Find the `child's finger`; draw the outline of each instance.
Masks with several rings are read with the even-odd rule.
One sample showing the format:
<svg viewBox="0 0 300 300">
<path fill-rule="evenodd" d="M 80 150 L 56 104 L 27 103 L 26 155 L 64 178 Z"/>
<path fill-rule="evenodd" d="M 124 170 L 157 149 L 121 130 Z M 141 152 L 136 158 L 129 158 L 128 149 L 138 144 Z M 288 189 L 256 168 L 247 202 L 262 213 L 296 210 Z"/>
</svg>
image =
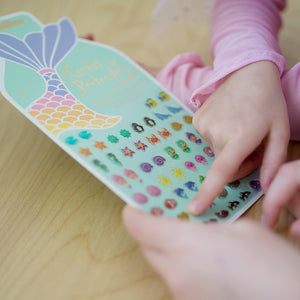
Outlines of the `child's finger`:
<svg viewBox="0 0 300 300">
<path fill-rule="evenodd" d="M 168 218 L 164 218 L 152 216 L 138 209 L 133 208 L 129 206 L 126 206 L 123 211 L 123 217 L 124 223 L 130 235 L 140 244 L 144 247 L 150 247 L 159 250 L 166 251 L 166 249 L 169 249 L 169 245 L 172 237 L 174 233 L 174 228 L 176 220 Z M 164 230 L 160 229 L 164 228 Z"/>
<path fill-rule="evenodd" d="M 279 218 L 281 208 L 288 204 L 289 201 L 296 195 L 300 185 L 300 176 L 299 169 L 297 170 L 296 166 L 298 162 L 292 162 L 282 166 L 279 170 L 275 178 L 271 184 L 267 193 L 264 200 L 263 207 L 263 223 L 268 227 L 272 227 L 275 225 Z"/>
<path fill-rule="evenodd" d="M 264 156 L 262 165 L 261 174 L 261 182 L 264 192 L 266 193 L 276 173 L 281 165 L 285 162 L 287 153 L 287 149 L 289 140 L 289 136 L 283 128 L 279 128 L 271 132 L 266 144 L 264 152 Z"/>
<path fill-rule="evenodd" d="M 218 155 L 212 165 L 206 176 L 204 181 L 197 194 L 188 207 L 189 212 L 195 215 L 198 215 L 206 211 L 220 193 L 226 184 L 232 179 L 239 169 L 242 163 L 248 155 L 248 147 L 242 147 L 240 141 L 235 141 L 227 144 L 224 148 Z"/>
</svg>

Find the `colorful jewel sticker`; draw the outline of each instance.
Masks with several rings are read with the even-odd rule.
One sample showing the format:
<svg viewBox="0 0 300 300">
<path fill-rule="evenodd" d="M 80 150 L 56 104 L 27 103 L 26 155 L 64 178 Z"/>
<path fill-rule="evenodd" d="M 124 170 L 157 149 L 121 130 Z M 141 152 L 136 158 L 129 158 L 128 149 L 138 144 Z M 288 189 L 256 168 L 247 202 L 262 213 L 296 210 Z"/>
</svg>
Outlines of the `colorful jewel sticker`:
<svg viewBox="0 0 300 300">
<path fill-rule="evenodd" d="M 239 187 L 240 183 L 240 181 L 238 180 L 235 181 L 228 184 L 228 186 L 232 189 L 237 189 Z"/>
<path fill-rule="evenodd" d="M 153 161 L 156 165 L 161 166 L 164 164 L 166 159 L 164 157 L 160 156 L 155 156 L 154 158 L 153 156 Z"/>
<path fill-rule="evenodd" d="M 228 207 L 230 210 L 234 210 L 235 209 L 239 206 L 240 202 L 238 201 L 229 201 L 229 203 Z"/>
<path fill-rule="evenodd" d="M 107 147 L 102 140 L 102 142 L 95 141 L 95 143 L 94 147 L 100 150 L 103 150 L 107 148 Z"/>
<path fill-rule="evenodd" d="M 159 176 L 158 176 L 157 180 L 159 184 L 160 184 L 165 187 L 171 187 L 173 183 L 172 182 L 169 178 L 163 175 Z"/>
<path fill-rule="evenodd" d="M 205 157 L 201 155 L 196 155 L 195 157 L 195 161 L 204 165 L 207 165 L 208 163 Z"/>
<path fill-rule="evenodd" d="M 182 212 L 176 216 L 178 217 L 176 218 L 183 220 L 189 220 L 189 216 L 186 212 Z"/>
<path fill-rule="evenodd" d="M 174 107 L 168 106 L 167 108 L 170 112 L 175 113 L 181 112 L 180 111 L 184 108 L 180 107 Z"/>
<path fill-rule="evenodd" d="M 158 143 L 159 141 L 160 143 L 160 139 L 158 138 L 153 134 L 152 133 L 151 137 L 146 137 L 146 138 L 150 144 L 154 145 Z"/>
<path fill-rule="evenodd" d="M 179 159 L 179 156 L 176 152 L 174 148 L 170 147 L 166 147 L 165 150 L 167 153 L 167 154 L 171 156 L 171 158 L 175 159 Z"/>
<path fill-rule="evenodd" d="M 119 175 L 113 175 L 112 177 L 113 181 L 122 186 L 127 188 L 131 188 L 131 185 L 128 184 L 126 180 L 126 179 Z"/>
<path fill-rule="evenodd" d="M 183 125 L 179 123 L 175 122 L 171 123 L 172 128 L 177 131 L 181 129 Z"/>
<path fill-rule="evenodd" d="M 119 166 L 122 166 L 122 164 L 113 153 L 108 153 L 107 156 L 110 161 Z"/>
<path fill-rule="evenodd" d="M 91 133 L 90 133 L 86 131 L 82 131 L 79 133 L 79 137 L 83 138 L 84 139 L 89 139 L 91 137 Z"/>
<path fill-rule="evenodd" d="M 127 156 L 132 157 L 135 152 L 127 147 L 123 148 L 125 149 L 121 149 L 125 156 Z"/>
<path fill-rule="evenodd" d="M 186 176 L 186 175 L 183 170 L 182 170 L 178 168 L 174 168 L 171 170 L 171 174 L 176 178 L 180 179 L 184 179 Z"/>
<path fill-rule="evenodd" d="M 161 216 L 163 215 L 163 211 L 162 208 L 158 207 L 153 207 L 150 212 L 151 214 L 157 216 Z"/>
<path fill-rule="evenodd" d="M 158 133 L 161 137 L 165 139 L 173 135 L 165 128 L 164 127 L 162 131 L 158 131 Z"/>
<path fill-rule="evenodd" d="M 186 168 L 192 171 L 197 172 L 197 169 L 194 163 L 190 161 L 186 161 L 184 164 Z"/>
<path fill-rule="evenodd" d="M 140 204 L 144 204 L 148 202 L 148 197 L 145 195 L 141 193 L 135 193 L 134 196 L 135 201 Z"/>
<path fill-rule="evenodd" d="M 168 118 L 172 116 L 169 114 L 165 114 L 155 113 L 155 115 L 158 119 L 163 120 L 167 119 Z"/>
<path fill-rule="evenodd" d="M 119 141 L 119 140 L 116 136 L 112 135 L 109 135 L 107 138 L 109 142 L 114 143 L 118 143 Z"/>
<path fill-rule="evenodd" d="M 148 146 L 147 145 L 143 143 L 139 140 L 138 142 L 134 143 L 134 144 L 138 150 L 142 150 L 145 151 Z"/>
<path fill-rule="evenodd" d="M 177 205 L 177 201 L 173 199 L 166 199 L 164 203 L 165 207 L 168 209 L 174 209 Z"/>
<path fill-rule="evenodd" d="M 159 95 L 159 99 L 162 101 L 166 101 L 169 100 L 169 95 L 164 92 L 161 92 Z"/>
<path fill-rule="evenodd" d="M 226 189 L 224 188 L 218 196 L 218 198 L 221 198 L 222 199 L 227 197 L 228 193 Z"/>
<path fill-rule="evenodd" d="M 90 152 L 89 148 L 80 148 L 80 152 L 79 153 L 87 157 L 88 156 L 94 154 Z"/>
<path fill-rule="evenodd" d="M 120 131 L 120 135 L 126 138 L 129 138 L 131 135 L 132 134 L 128 131 L 123 129 L 123 130 Z"/>
<path fill-rule="evenodd" d="M 187 115 L 186 114 L 183 118 L 184 121 L 189 124 L 192 123 L 192 117 Z"/>
<path fill-rule="evenodd" d="M 145 104 L 147 107 L 151 108 L 157 106 L 157 102 L 154 100 L 150 98 L 148 99 L 147 100 Z"/>
<path fill-rule="evenodd" d="M 189 181 L 185 183 L 185 185 L 189 190 L 197 192 L 198 190 L 197 186 L 196 186 L 195 182 L 191 181 Z"/>
<path fill-rule="evenodd" d="M 93 162 L 95 165 L 101 169 L 106 172 L 109 172 L 109 170 L 107 166 L 97 159 L 94 159 Z"/>
<path fill-rule="evenodd" d="M 199 180 L 201 184 L 202 184 L 205 178 L 204 176 L 200 175 L 199 176 Z"/>
<path fill-rule="evenodd" d="M 156 123 L 153 119 L 146 117 L 144 117 L 144 122 L 145 120 L 146 125 L 152 127 L 156 125 Z"/>
<path fill-rule="evenodd" d="M 156 197 L 160 195 L 161 194 L 161 190 L 157 187 L 153 185 L 149 185 L 147 188 L 147 192 L 150 193 L 148 194 L 154 197 Z"/>
<path fill-rule="evenodd" d="M 174 193 L 177 193 L 175 194 L 182 198 L 188 199 L 188 197 L 184 190 L 185 189 L 179 188 L 178 188 L 174 190 Z"/>
<path fill-rule="evenodd" d="M 186 132 L 186 135 L 189 140 L 197 144 L 203 143 L 202 142 L 202 140 L 200 138 L 196 138 L 198 137 L 194 134 L 189 132 Z"/>
<path fill-rule="evenodd" d="M 215 156 L 211 148 L 209 147 L 205 147 L 203 150 L 205 154 L 209 157 L 214 157 Z"/>
<path fill-rule="evenodd" d="M 223 211 L 217 212 L 214 214 L 219 218 L 226 218 L 229 214 L 230 213 L 226 210 L 221 210 Z"/>
<path fill-rule="evenodd" d="M 67 144 L 73 145 L 78 141 L 75 137 L 71 136 L 70 136 L 66 138 L 65 141 Z"/>
<path fill-rule="evenodd" d="M 143 126 L 140 125 L 136 123 L 133 123 L 131 124 L 134 130 L 135 131 L 139 133 L 143 132 L 144 130 Z"/>
<path fill-rule="evenodd" d="M 143 171 L 147 173 L 151 172 L 151 171 L 153 167 L 150 163 L 142 163 L 141 162 L 140 167 Z"/>
<path fill-rule="evenodd" d="M 191 151 L 189 147 L 187 146 L 186 142 L 182 140 L 178 140 L 176 143 L 184 152 L 189 153 Z"/>
<path fill-rule="evenodd" d="M 136 181 L 138 182 L 142 182 L 142 178 L 141 180 L 136 173 L 132 170 L 128 169 L 124 169 L 124 173 L 126 177 Z"/>
<path fill-rule="evenodd" d="M 259 180 L 251 180 L 249 184 L 251 188 L 252 188 L 257 191 L 260 191 L 261 190 L 261 186 Z"/>
</svg>

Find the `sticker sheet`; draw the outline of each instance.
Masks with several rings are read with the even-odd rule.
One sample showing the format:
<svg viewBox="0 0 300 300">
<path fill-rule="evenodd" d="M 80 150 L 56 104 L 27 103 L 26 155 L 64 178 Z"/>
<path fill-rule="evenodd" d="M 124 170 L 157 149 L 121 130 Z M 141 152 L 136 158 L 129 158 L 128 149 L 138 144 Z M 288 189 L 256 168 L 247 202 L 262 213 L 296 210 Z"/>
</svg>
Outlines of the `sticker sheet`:
<svg viewBox="0 0 300 300">
<path fill-rule="evenodd" d="M 230 222 L 237 218 L 262 195 L 258 170 L 247 177 L 227 185 L 205 214 L 197 217 L 188 214 L 186 208 L 199 189 L 214 158 L 214 154 L 192 127 L 192 113 L 180 103 L 174 96 L 152 77 L 124 54 L 109 46 L 78 38 L 72 22 L 65 18 L 51 24 L 43 25 L 34 16 L 22 12 L 0 18 L 0 89 L 3 96 L 71 156 L 127 203 L 155 215 L 168 216 L 204 222 Z"/>
</svg>

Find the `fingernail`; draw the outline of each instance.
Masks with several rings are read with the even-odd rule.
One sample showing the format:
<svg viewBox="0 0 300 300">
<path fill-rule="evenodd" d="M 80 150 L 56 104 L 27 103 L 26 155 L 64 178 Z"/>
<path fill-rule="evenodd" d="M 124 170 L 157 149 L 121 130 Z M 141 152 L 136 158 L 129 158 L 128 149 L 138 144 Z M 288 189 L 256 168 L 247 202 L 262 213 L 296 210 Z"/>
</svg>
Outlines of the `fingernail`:
<svg viewBox="0 0 300 300">
<path fill-rule="evenodd" d="M 201 205 L 202 207 L 201 203 L 197 202 L 198 201 L 194 201 L 190 203 L 187 208 L 190 213 L 196 215 L 194 214 L 199 214 L 199 213 L 201 210 Z"/>
</svg>

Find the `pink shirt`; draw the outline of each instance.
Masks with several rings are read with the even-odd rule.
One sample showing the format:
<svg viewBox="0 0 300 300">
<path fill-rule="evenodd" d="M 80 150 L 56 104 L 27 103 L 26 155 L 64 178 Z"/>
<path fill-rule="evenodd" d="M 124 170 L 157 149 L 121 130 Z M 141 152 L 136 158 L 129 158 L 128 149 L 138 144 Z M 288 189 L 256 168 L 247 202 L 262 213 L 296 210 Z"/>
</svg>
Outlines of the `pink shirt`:
<svg viewBox="0 0 300 300">
<path fill-rule="evenodd" d="M 291 137 L 295 140 L 300 140 L 300 87 L 298 83 L 300 79 L 300 65 L 296 65 L 292 70 L 285 71 L 285 59 L 282 55 L 278 43 L 277 38 L 281 23 L 280 11 L 284 9 L 285 5 L 285 0 L 216 0 L 212 13 L 211 51 L 214 58 L 214 62 L 213 67 L 205 66 L 198 53 L 186 53 L 177 56 L 168 63 L 161 71 L 156 78 L 174 93 L 182 102 L 194 111 L 211 95 L 220 84 L 223 77 L 251 63 L 265 60 L 273 62 L 278 68 L 281 77 L 282 87 L 287 102 L 291 131 Z"/>
</svg>

